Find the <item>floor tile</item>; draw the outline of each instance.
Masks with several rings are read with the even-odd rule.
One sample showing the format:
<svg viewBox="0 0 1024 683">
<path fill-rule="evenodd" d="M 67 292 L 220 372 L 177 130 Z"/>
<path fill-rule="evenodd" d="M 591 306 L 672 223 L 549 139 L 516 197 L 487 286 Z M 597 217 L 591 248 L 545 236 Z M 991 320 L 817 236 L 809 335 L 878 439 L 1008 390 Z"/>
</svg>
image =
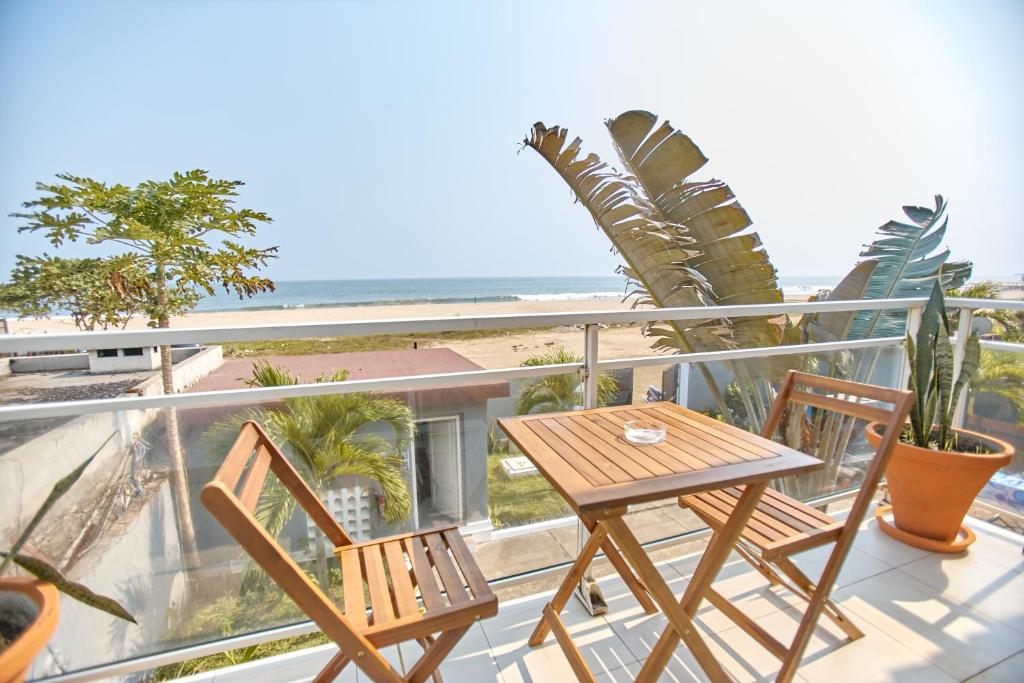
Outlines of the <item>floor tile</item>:
<svg viewBox="0 0 1024 683">
<path fill-rule="evenodd" d="M 968 518 L 965 523 L 977 532 L 977 541 L 969 547 L 968 553 L 978 555 L 999 565 L 1024 573 L 1024 537 L 1007 531 L 994 529 L 991 525 Z"/>
<path fill-rule="evenodd" d="M 834 588 L 838 588 L 890 570 L 890 565 L 854 547 L 850 549 L 836 582 Z M 834 546 L 830 544 L 796 555 L 791 558 L 805 574 L 815 583 L 820 577 Z"/>
<path fill-rule="evenodd" d="M 890 571 L 856 583 L 833 593 L 833 597 L 859 626 L 864 620 L 958 680 L 963 680 L 1006 658 L 1024 647 L 1024 639 L 1019 632 L 971 608 L 937 596 L 932 588 L 899 571 Z"/>
<path fill-rule="evenodd" d="M 498 616 L 481 623 L 502 677 L 506 683 L 574 680 L 574 676 L 566 658 L 553 636 L 549 635 L 544 644 L 533 649 L 525 642 L 539 621 L 543 600 L 515 604 L 501 609 Z M 629 650 L 603 618 L 588 615 L 576 599 L 571 597 L 561 617 L 588 665 L 595 674 L 616 669 L 636 661 Z"/>
<path fill-rule="evenodd" d="M 832 623 L 824 619 L 819 622 L 804 654 L 799 671 L 800 675 L 811 683 L 852 683 L 893 681 L 941 683 L 955 680 L 920 656 L 868 622 L 859 623 L 866 636 L 852 642 Z M 794 609 L 774 613 L 756 621 L 783 642 L 790 642 L 795 635 L 802 612 Z M 732 635 L 730 630 L 719 635 L 726 637 Z"/>
<path fill-rule="evenodd" d="M 801 599 L 784 588 L 771 586 L 766 579 L 739 556 L 733 553 L 730 560 L 721 570 L 713 585 L 716 591 L 735 605 L 752 618 L 756 619 L 771 613 L 804 603 Z M 721 631 L 736 625 L 705 600 L 696 617 L 703 627 L 712 632 Z M 670 566 L 678 572 L 686 572 L 688 579 L 695 566 L 688 563 L 674 563 Z"/>
<path fill-rule="evenodd" d="M 901 567 L 897 571 L 903 572 L 935 589 L 945 598 L 974 608 L 1024 634 L 1024 574 L 997 564 L 974 553 L 969 553 L 962 555 L 933 555 Z"/>
<path fill-rule="evenodd" d="M 1019 683 L 1024 680 L 1024 652 L 1021 652 L 997 664 L 975 676 L 969 679 L 968 683 Z"/>
<path fill-rule="evenodd" d="M 862 526 L 855 538 L 853 548 L 869 555 L 892 567 L 898 567 L 923 558 L 931 554 L 927 551 L 916 548 L 898 541 L 885 534 L 879 527 L 877 522 L 871 516 Z"/>
</svg>

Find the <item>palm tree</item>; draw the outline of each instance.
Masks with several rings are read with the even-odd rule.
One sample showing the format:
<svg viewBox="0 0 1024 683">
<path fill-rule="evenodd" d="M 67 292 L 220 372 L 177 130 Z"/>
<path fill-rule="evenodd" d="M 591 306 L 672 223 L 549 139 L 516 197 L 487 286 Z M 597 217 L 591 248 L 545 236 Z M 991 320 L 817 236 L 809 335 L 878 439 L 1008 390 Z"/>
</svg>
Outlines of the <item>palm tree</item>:
<svg viewBox="0 0 1024 683">
<path fill-rule="evenodd" d="M 365 393 L 350 393 L 285 399 L 283 407 L 260 411 L 250 411 L 230 421 L 236 425 L 243 420 L 251 419 L 260 423 L 276 443 L 283 444 L 292 462 L 313 490 L 322 496 L 337 478 L 346 475 L 358 475 L 370 479 L 379 485 L 384 497 L 383 515 L 386 521 L 395 522 L 407 517 L 411 510 L 411 496 L 402 472 L 404 464 L 403 452 L 412 437 L 414 422 L 412 411 L 403 401 Z M 255 511 L 256 519 L 276 538 L 294 511 L 295 499 L 277 483 L 264 489 Z M 286 370 L 266 362 L 257 362 L 246 384 L 255 387 L 275 387 L 299 384 L 303 380 Z M 322 534 L 318 533 L 316 539 L 317 574 L 323 586 L 327 578 L 326 550 Z M 333 382 L 346 380 L 347 371 L 317 377 L 316 382 Z M 390 432 L 390 439 L 369 431 L 367 427 L 384 425 Z"/>
<path fill-rule="evenodd" d="M 992 331 L 1005 341 L 1019 341 L 1024 340 L 1024 320 L 1019 313 L 1003 309 L 977 309 L 974 313 L 975 317 L 989 318 L 993 327 Z M 947 297 L 956 298 L 1000 299 L 1001 288 L 994 282 L 984 281 L 967 284 L 957 289 L 952 289 L 946 292 Z M 959 314 L 959 310 L 949 311 L 951 319 L 955 322 Z"/>
<path fill-rule="evenodd" d="M 533 412 L 555 412 L 575 410 L 583 406 L 583 393 L 582 384 L 575 373 L 565 373 L 542 377 L 522 387 L 516 402 L 516 412 L 521 415 Z M 543 354 L 532 356 L 521 363 L 522 367 L 575 363 L 583 363 L 583 357 L 559 346 Z M 619 391 L 618 381 L 606 371 L 598 374 L 598 405 L 603 406 L 608 404 Z"/>
<path fill-rule="evenodd" d="M 1019 424 L 1024 427 L 1024 356 L 1014 352 L 1005 352 L 983 351 L 978 372 L 971 382 L 970 402 L 967 413 L 974 414 L 974 402 L 980 393 L 989 393 L 998 395 L 1008 400 L 1018 414 Z"/>
</svg>

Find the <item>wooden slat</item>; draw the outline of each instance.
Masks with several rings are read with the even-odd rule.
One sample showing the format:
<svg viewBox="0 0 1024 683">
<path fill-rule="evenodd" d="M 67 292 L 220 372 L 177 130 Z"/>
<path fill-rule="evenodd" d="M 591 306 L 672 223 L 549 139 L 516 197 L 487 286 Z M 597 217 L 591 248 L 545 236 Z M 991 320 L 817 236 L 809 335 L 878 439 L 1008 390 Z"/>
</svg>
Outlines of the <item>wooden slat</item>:
<svg viewBox="0 0 1024 683">
<path fill-rule="evenodd" d="M 412 537 L 404 540 L 407 551 L 413 562 L 414 578 L 425 606 L 428 612 L 439 609 L 445 606 L 430 563 L 423 545 L 422 538 L 418 537 Z"/>
<path fill-rule="evenodd" d="M 672 404 L 659 403 L 652 404 L 652 408 L 658 409 L 677 416 L 681 420 L 687 422 L 713 435 L 745 448 L 753 454 L 759 457 L 769 457 L 773 454 L 783 454 L 789 449 L 785 446 L 766 439 L 757 434 L 751 433 L 707 416 L 695 411 L 688 410 Z"/>
<path fill-rule="evenodd" d="M 790 454 L 770 458 L 665 476 L 624 484 L 592 488 L 575 494 L 575 507 L 578 513 L 597 519 L 605 518 L 621 507 L 671 498 L 681 495 L 688 495 L 702 491 L 729 486 L 767 481 L 814 470 L 822 466 L 822 461 L 792 450 Z"/>
<path fill-rule="evenodd" d="M 379 546 L 365 546 L 361 550 L 370 600 L 372 621 L 375 626 L 389 623 L 395 619 L 393 604 L 385 573 Z"/>
<path fill-rule="evenodd" d="M 351 621 L 356 628 L 365 629 L 367 624 L 363 575 L 359 551 L 345 549 L 338 554 L 342 572 L 342 585 L 345 613 L 346 617 Z"/>
<path fill-rule="evenodd" d="M 684 452 L 689 459 L 697 461 L 693 469 L 698 469 L 742 462 L 752 458 L 736 454 L 737 449 L 727 442 L 716 438 L 711 435 L 695 429 L 674 415 L 646 410 L 637 410 L 624 413 L 622 419 L 634 419 L 657 420 L 669 426 L 669 433 L 666 441 Z"/>
<path fill-rule="evenodd" d="M 616 480 L 599 465 L 595 465 L 566 444 L 543 423 L 538 421 L 529 423 L 529 429 L 533 431 L 535 435 L 556 452 L 559 458 L 565 462 L 568 467 L 580 475 L 592 485 L 605 485 L 628 480 L 626 476 L 619 469 Z"/>
<path fill-rule="evenodd" d="M 796 519 L 801 523 L 816 527 L 833 523 L 835 520 L 827 514 L 778 492 L 770 489 L 762 499 L 762 507 L 775 509 L 782 515 Z M 739 495 L 739 489 L 733 489 L 734 495 Z"/>
<path fill-rule="evenodd" d="M 782 452 L 774 443 L 766 440 L 762 442 L 760 437 L 707 417 L 693 411 L 683 413 L 662 404 L 655 404 L 649 409 L 643 409 L 650 416 L 661 416 L 681 422 L 684 429 L 706 441 L 716 444 L 725 451 L 745 461 L 767 457 Z"/>
<path fill-rule="evenodd" d="M 793 530 L 783 525 L 776 525 L 762 521 L 758 516 L 756 508 L 747 524 L 747 532 L 756 533 L 759 538 L 763 538 L 770 542 L 786 538 Z M 699 496 L 700 500 L 706 505 L 715 509 L 727 520 L 732 514 L 737 501 L 721 494 L 717 491 L 709 491 Z"/>
<path fill-rule="evenodd" d="M 870 422 L 875 421 L 887 422 L 892 416 L 892 411 L 886 410 L 873 406 L 820 394 L 816 394 L 800 390 L 792 390 L 789 396 L 789 400 L 795 403 L 814 406 L 820 408 L 860 418 Z"/>
<path fill-rule="evenodd" d="M 894 389 L 867 384 L 799 372 L 795 372 L 793 382 L 798 385 L 824 390 L 830 392 L 862 397 L 884 402 L 894 404 L 903 396 L 902 390 Z"/>
<path fill-rule="evenodd" d="M 241 427 L 239 434 L 214 477 L 223 482 L 229 490 L 234 491 L 245 467 L 260 436 L 259 432 L 254 423 L 248 422 Z"/>
<path fill-rule="evenodd" d="M 561 425 L 572 434 L 574 438 L 584 443 L 586 447 L 603 454 L 609 459 L 614 458 L 616 463 L 634 479 L 640 479 L 667 473 L 671 471 L 636 448 L 627 448 L 625 444 L 621 444 L 616 440 L 607 440 L 603 435 L 595 435 L 591 430 L 595 427 L 588 419 L 568 418 L 560 418 L 554 421 Z"/>
<path fill-rule="evenodd" d="M 638 419 L 652 419 L 663 422 L 672 428 L 670 432 L 680 444 L 680 446 L 690 454 L 711 466 L 743 462 L 751 459 L 744 449 L 737 448 L 734 444 L 704 430 L 700 429 L 682 419 L 673 411 L 658 411 L 642 408 L 629 415 Z"/>
<path fill-rule="evenodd" d="M 458 530 L 446 530 L 442 534 L 462 574 L 465 578 L 475 599 L 491 597 L 493 594 L 484 576 Z"/>
<path fill-rule="evenodd" d="M 419 606 L 407 566 L 402 546 L 400 540 L 386 540 L 382 545 L 394 593 L 394 598 L 398 615 L 404 617 L 420 615 Z"/>
<path fill-rule="evenodd" d="M 631 460 L 623 459 L 614 461 L 607 456 L 608 448 L 594 448 L 581 438 L 571 429 L 557 420 L 553 419 L 536 422 L 533 427 L 540 433 L 539 429 L 543 426 L 588 462 L 601 471 L 615 482 L 626 482 L 649 476 L 649 472 L 637 467 Z"/>
<path fill-rule="evenodd" d="M 449 554 L 443 539 L 440 534 L 430 533 L 423 537 L 432 562 L 437 571 L 448 597 L 449 602 L 454 606 L 468 601 L 469 597 L 466 591 L 461 578 Z"/>
<path fill-rule="evenodd" d="M 586 415 L 579 418 L 578 423 L 580 427 L 590 432 L 595 439 L 608 444 L 611 448 L 641 464 L 656 476 L 678 471 L 679 461 L 668 454 L 659 449 L 641 449 L 621 438 L 621 429 L 615 430 L 613 425 L 600 416 Z M 613 430 L 613 438 L 609 439 L 609 429 Z"/>
<path fill-rule="evenodd" d="M 573 469 L 549 446 L 529 428 L 530 421 L 523 418 L 498 418 L 497 423 L 521 452 L 526 453 L 531 460 L 553 488 L 554 488 L 572 505 L 578 492 L 591 488 L 592 483 Z"/>
<path fill-rule="evenodd" d="M 271 455 L 266 446 L 261 444 L 247 474 L 239 496 L 240 503 L 250 511 L 254 510 L 259 498 L 271 461 Z"/>
<path fill-rule="evenodd" d="M 662 453 L 673 460 L 675 464 L 672 468 L 673 473 L 704 469 L 712 463 L 716 465 L 723 464 L 723 460 L 703 454 L 701 449 L 695 448 L 679 437 L 675 430 L 670 429 L 665 441 L 658 444 L 643 445 L 643 449 L 648 451 Z M 594 422 L 601 425 L 613 438 L 625 441 L 624 435 L 624 423 L 636 417 L 617 412 L 592 417 Z M 646 414 L 642 419 L 651 419 Z"/>
<path fill-rule="evenodd" d="M 707 500 L 701 495 L 683 497 L 682 501 L 715 530 L 722 528 L 728 521 L 730 513 L 722 510 L 712 501 Z M 744 536 L 759 548 L 767 545 L 772 542 L 772 539 L 764 536 L 755 529 L 747 529 Z"/>
</svg>

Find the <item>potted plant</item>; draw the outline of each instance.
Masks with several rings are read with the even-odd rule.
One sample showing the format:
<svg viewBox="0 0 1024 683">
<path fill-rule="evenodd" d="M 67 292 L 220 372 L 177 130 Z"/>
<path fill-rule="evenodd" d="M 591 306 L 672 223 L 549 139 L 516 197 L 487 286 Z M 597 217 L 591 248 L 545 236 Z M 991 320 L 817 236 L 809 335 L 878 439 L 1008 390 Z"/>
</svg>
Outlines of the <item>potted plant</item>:
<svg viewBox="0 0 1024 683">
<path fill-rule="evenodd" d="M 24 678 L 32 661 L 45 645 L 57 626 L 59 615 L 59 591 L 90 606 L 136 624 L 131 614 L 115 600 L 95 593 L 84 586 L 66 579 L 59 571 L 41 559 L 20 553 L 32 533 L 49 511 L 80 477 L 96 455 L 95 453 L 69 474 L 56 483 L 48 496 L 11 548 L 5 552 L 0 552 L 0 659 L 0 683 L 20 683 Z M 17 566 L 37 578 L 4 576 L 11 566 Z"/>
<path fill-rule="evenodd" d="M 875 513 L 883 532 L 913 546 L 937 552 L 957 553 L 964 550 L 974 541 L 974 534 L 961 524 L 975 498 L 994 473 L 1010 462 L 1014 451 L 1008 443 L 986 435 L 952 427 L 953 416 L 962 393 L 979 369 L 980 345 L 975 333 L 968 338 L 958 376 L 954 377 L 954 354 L 950 340 L 950 326 L 940 285 L 935 283 L 914 340 L 908 332 L 906 344 L 910 368 L 910 389 L 916 392 L 916 399 L 911 409 L 909 422 L 896 446 L 886 471 L 891 506 L 880 506 Z M 866 428 L 867 439 L 877 447 L 884 433 L 884 426 L 876 421 Z M 885 517 L 891 508 L 893 518 L 892 524 Z"/>
</svg>

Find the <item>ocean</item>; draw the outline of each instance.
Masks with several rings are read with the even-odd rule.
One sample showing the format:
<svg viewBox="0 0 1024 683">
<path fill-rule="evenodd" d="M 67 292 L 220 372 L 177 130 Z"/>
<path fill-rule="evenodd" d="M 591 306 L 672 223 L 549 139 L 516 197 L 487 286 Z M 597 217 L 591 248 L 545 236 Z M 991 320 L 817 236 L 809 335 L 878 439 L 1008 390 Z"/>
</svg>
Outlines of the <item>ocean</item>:
<svg viewBox="0 0 1024 683">
<path fill-rule="evenodd" d="M 195 311 L 221 311 L 326 307 L 331 306 L 363 306 L 422 303 L 466 303 L 590 299 L 622 296 L 625 292 L 625 280 L 620 276 L 594 276 L 590 277 L 506 277 L 484 278 L 433 278 L 334 280 L 278 281 L 276 291 L 241 300 L 234 296 L 222 293 L 201 300 Z M 784 294 L 806 294 L 833 287 L 840 278 L 827 276 L 782 277 Z"/>
</svg>

